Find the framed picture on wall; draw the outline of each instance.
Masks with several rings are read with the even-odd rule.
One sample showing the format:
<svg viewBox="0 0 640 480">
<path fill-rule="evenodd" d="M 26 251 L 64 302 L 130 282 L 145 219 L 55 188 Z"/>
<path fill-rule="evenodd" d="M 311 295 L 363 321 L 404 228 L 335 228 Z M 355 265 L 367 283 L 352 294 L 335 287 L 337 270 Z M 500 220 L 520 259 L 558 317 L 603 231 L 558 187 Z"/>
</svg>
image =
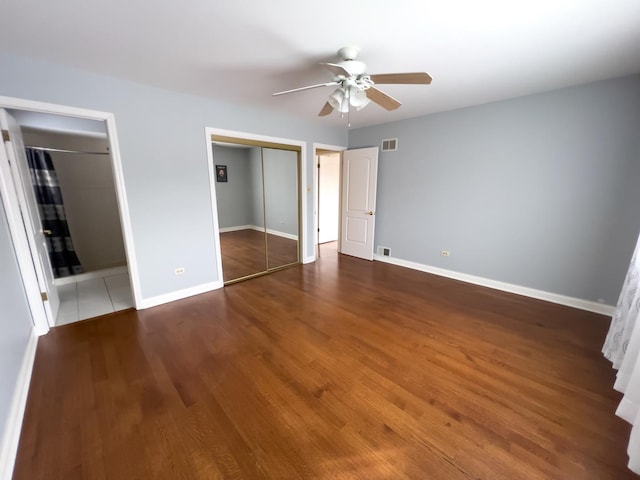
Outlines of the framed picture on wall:
<svg viewBox="0 0 640 480">
<path fill-rule="evenodd" d="M 225 165 L 216 165 L 216 176 L 217 182 L 228 182 L 227 171 L 227 166 Z"/>
</svg>

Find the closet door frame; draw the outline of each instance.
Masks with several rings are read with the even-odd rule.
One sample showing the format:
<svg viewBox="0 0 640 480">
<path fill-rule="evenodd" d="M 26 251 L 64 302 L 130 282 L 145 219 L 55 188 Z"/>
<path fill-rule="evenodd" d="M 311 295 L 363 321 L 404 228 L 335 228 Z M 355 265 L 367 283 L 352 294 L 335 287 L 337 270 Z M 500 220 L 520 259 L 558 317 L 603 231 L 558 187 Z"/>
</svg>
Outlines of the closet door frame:
<svg viewBox="0 0 640 480">
<path fill-rule="evenodd" d="M 298 153 L 298 263 L 306 263 L 309 256 L 307 252 L 306 235 L 308 227 L 307 208 L 307 190 L 305 186 L 306 172 L 306 142 L 297 140 L 208 127 L 205 127 L 205 135 L 207 146 L 207 154 L 213 222 L 215 242 L 215 251 L 218 279 L 223 281 L 222 256 L 220 245 L 220 234 L 216 193 L 215 170 L 211 145 L 215 142 L 222 142 L 295 151 Z M 266 271 L 268 273 L 278 270 L 277 268 Z"/>
</svg>

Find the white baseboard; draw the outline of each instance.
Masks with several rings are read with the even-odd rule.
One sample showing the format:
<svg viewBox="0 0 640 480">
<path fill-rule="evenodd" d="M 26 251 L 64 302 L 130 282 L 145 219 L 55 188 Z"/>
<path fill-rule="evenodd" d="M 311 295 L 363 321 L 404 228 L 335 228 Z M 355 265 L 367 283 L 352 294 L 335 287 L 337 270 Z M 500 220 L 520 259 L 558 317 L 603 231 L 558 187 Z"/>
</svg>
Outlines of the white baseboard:
<svg viewBox="0 0 640 480">
<path fill-rule="evenodd" d="M 0 479 L 11 479 L 16 458 L 20 437 L 32 372 L 36 351 L 38 335 L 32 330 L 23 358 L 19 374 L 15 386 L 6 426 L 2 436 L 2 443 L 0 446 Z"/>
<path fill-rule="evenodd" d="M 589 311 L 609 316 L 613 315 L 615 308 L 614 306 L 553 293 L 508 283 L 462 273 L 405 260 L 374 254 L 374 260 L 392 264 L 462 281 L 507 292 L 513 293 L 554 303 Z"/>
<path fill-rule="evenodd" d="M 143 299 L 138 309 L 145 309 L 186 298 L 218 289 L 223 287 L 223 281 L 216 281 L 177 291 L 145 299 Z"/>
<path fill-rule="evenodd" d="M 242 225 L 236 226 L 219 228 L 219 233 L 224 233 L 243 230 L 249 229 L 260 232 L 264 232 L 264 228 L 259 226 L 251 225 Z M 299 240 L 297 235 L 278 231 L 273 229 L 266 229 L 267 233 L 270 234 L 293 240 Z"/>
<path fill-rule="evenodd" d="M 267 233 L 273 235 L 279 236 L 285 238 L 296 241 L 298 240 L 298 236 L 296 235 L 271 229 L 267 229 Z"/>
<path fill-rule="evenodd" d="M 244 230 L 249 229 L 256 229 L 258 228 L 251 225 L 238 225 L 240 226 L 223 227 L 219 228 L 219 232 L 222 233 Z"/>
<path fill-rule="evenodd" d="M 117 275 L 125 273 L 128 273 L 128 266 L 121 266 L 105 269 L 97 270 L 55 279 L 54 282 L 55 286 L 58 286 L 73 283 L 79 282 L 91 279 L 100 278 L 104 277 Z"/>
</svg>

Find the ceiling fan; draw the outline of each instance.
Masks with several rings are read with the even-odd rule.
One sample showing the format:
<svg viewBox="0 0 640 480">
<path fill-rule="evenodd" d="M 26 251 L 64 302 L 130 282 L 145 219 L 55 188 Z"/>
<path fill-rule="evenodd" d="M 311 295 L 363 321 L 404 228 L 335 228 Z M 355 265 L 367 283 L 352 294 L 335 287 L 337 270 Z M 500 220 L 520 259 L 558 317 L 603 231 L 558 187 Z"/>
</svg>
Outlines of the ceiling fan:
<svg viewBox="0 0 640 480">
<path fill-rule="evenodd" d="M 342 60 L 338 63 L 322 63 L 333 75 L 332 81 L 274 93 L 273 96 L 282 95 L 320 87 L 333 86 L 338 87 L 329 97 L 326 103 L 319 113 L 319 116 L 327 116 L 335 109 L 342 115 L 350 112 L 351 107 L 360 110 L 372 101 L 389 111 L 395 110 L 401 105 L 399 101 L 377 88 L 375 84 L 430 84 L 432 80 L 431 76 L 424 72 L 380 74 L 366 74 L 366 64 L 356 59 L 360 49 L 353 46 L 340 48 L 338 55 Z"/>
</svg>

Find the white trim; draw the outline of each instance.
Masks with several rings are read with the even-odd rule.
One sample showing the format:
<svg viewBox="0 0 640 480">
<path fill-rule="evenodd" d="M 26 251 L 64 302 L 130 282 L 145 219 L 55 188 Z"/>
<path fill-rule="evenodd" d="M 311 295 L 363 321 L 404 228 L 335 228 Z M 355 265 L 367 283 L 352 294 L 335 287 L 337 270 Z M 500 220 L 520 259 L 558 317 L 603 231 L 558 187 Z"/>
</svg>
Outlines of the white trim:
<svg viewBox="0 0 640 480">
<path fill-rule="evenodd" d="M 313 219 L 314 225 L 313 230 L 314 246 L 312 254 L 303 261 L 303 263 L 310 263 L 316 260 L 316 253 L 318 245 L 318 195 L 319 183 L 317 164 L 318 162 L 317 149 L 333 151 L 342 154 L 342 152 L 348 149 L 348 147 L 331 145 L 316 143 L 314 141 L 313 146 L 314 164 L 313 175 L 313 185 L 312 189 L 313 199 Z M 339 196 L 341 196 L 342 188 L 341 182 L 342 170 L 342 156 L 341 154 L 340 163 L 340 175 Z M 338 248 L 338 252 L 340 252 L 340 237 L 341 219 L 339 216 Z"/>
<path fill-rule="evenodd" d="M 609 316 L 613 315 L 615 308 L 614 306 L 545 291 L 471 275 L 440 268 L 392 257 L 382 256 L 374 253 L 374 260 L 425 272 L 474 284 L 494 289 L 517 294 L 550 302 L 580 309 Z"/>
<path fill-rule="evenodd" d="M 42 113 L 59 114 L 82 118 L 97 120 L 105 120 L 112 115 L 111 113 L 74 107 L 29 100 L 25 99 L 10 97 L 0 96 L 0 107 L 12 109 L 33 111 Z"/>
<path fill-rule="evenodd" d="M 252 225 L 238 225 L 240 226 L 224 227 L 219 228 L 219 233 L 225 233 L 250 229 L 253 230 L 258 228 Z"/>
<path fill-rule="evenodd" d="M 86 272 L 79 274 L 58 278 L 54 280 L 55 286 L 59 286 L 83 281 L 92 279 L 101 278 L 128 273 L 128 270 L 126 266 L 116 267 Z"/>
<path fill-rule="evenodd" d="M 10 168 L 5 143 L 0 146 L 0 194 L 8 225 L 13 249 L 15 253 L 21 277 L 28 303 L 34 328 L 39 335 L 46 334 L 50 329 L 47 311 L 41 297 L 40 287 L 29 245 L 29 241 L 20 210 L 18 195 Z"/>
<path fill-rule="evenodd" d="M 212 212 L 212 218 L 214 233 L 214 249 L 217 271 L 217 283 L 223 283 L 223 274 L 220 241 L 220 232 L 218 214 L 216 191 L 216 178 L 214 170 L 213 150 L 211 136 L 217 131 L 214 129 L 209 127 L 205 127 L 205 141 L 207 156 L 207 163 L 209 176 L 210 192 L 210 197 Z"/>
<path fill-rule="evenodd" d="M 37 336 L 41 336 L 46 334 L 48 333 L 50 329 L 47 324 L 47 328 L 45 329 L 40 325 L 35 325 L 34 323 L 33 329 L 34 327 L 34 332 Z"/>
<path fill-rule="evenodd" d="M 241 226 L 223 227 L 219 228 L 219 233 L 226 233 L 236 231 L 247 230 L 249 229 L 260 232 L 264 232 L 264 228 L 259 226 L 251 225 L 239 225 Z M 266 233 L 282 237 L 293 240 L 298 240 L 298 236 L 296 235 L 271 229 L 266 229 Z"/>
<path fill-rule="evenodd" d="M 302 222 L 302 224 L 299 230 L 301 238 L 299 241 L 299 253 L 300 257 L 305 258 L 309 255 L 309 249 L 306 241 L 309 235 L 308 228 L 309 230 L 308 207 L 308 200 L 307 196 L 309 191 L 312 191 L 312 185 L 307 185 L 307 167 L 308 161 L 306 147 L 306 142 L 300 142 L 298 143 L 301 148 L 300 157 L 299 187 L 300 202 L 299 207 L 301 210 L 300 214 Z"/>
<path fill-rule="evenodd" d="M 298 240 L 298 236 L 296 235 L 283 232 L 272 229 L 266 229 L 267 233 L 273 235 L 297 241 Z M 259 228 L 260 232 L 261 231 L 263 229 Z"/>
<path fill-rule="evenodd" d="M 116 193 L 123 233 L 123 237 L 133 299 L 135 308 L 138 309 L 142 301 L 139 272 L 133 237 L 133 232 L 129 210 L 125 183 L 119 144 L 116 131 L 115 118 L 113 114 L 109 114 L 106 120 L 108 136 L 110 144 L 110 148 Z"/>
<path fill-rule="evenodd" d="M 131 223 L 117 133 L 114 116 L 112 113 L 61 105 L 16 98 L 0 96 L 0 108 L 23 110 L 91 119 L 105 122 L 109 144 L 111 162 L 113 171 L 116 194 L 122 228 L 123 238 L 135 308 L 139 308 L 142 301 L 139 274 L 133 239 Z M 25 284 L 32 312 L 36 312 L 33 316 L 36 329 L 39 333 L 48 330 L 48 325 L 40 325 L 41 320 L 37 314 L 39 307 L 33 299 L 35 294 L 32 290 L 33 285 Z M 28 274 L 21 267 L 23 281 Z M 21 250 L 14 247 L 18 256 Z M 38 288 L 37 297 L 40 298 L 40 292 Z M 32 261 L 29 253 L 29 263 Z"/>
<path fill-rule="evenodd" d="M 5 479 L 11 479 L 16 458 L 29 389 L 34 361 L 37 347 L 37 333 L 32 329 L 23 357 L 17 380 L 14 388 L 13 395 L 5 429 L 2 435 L 2 443 L 0 446 L 0 478 Z"/>
<path fill-rule="evenodd" d="M 223 287 L 223 281 L 216 281 L 177 291 L 149 298 L 143 299 L 140 308 L 143 309 L 149 308 L 186 298 L 215 290 Z"/>
<path fill-rule="evenodd" d="M 302 222 L 301 229 L 301 254 L 304 264 L 308 256 L 308 248 L 305 240 L 308 234 L 307 195 L 307 191 L 312 190 L 312 186 L 307 186 L 307 181 L 306 176 L 308 159 L 306 157 L 306 142 L 304 141 L 269 136 L 210 127 L 205 127 L 205 135 L 208 165 L 211 197 L 212 215 L 214 230 L 216 262 L 218 267 L 218 280 L 223 278 L 219 235 L 221 231 L 219 224 L 215 186 L 215 174 L 213 170 L 213 157 L 211 135 L 215 135 L 233 137 L 242 139 L 298 146 L 301 150 L 300 155 L 299 189 L 301 197 L 301 201 L 300 205 Z"/>
</svg>

